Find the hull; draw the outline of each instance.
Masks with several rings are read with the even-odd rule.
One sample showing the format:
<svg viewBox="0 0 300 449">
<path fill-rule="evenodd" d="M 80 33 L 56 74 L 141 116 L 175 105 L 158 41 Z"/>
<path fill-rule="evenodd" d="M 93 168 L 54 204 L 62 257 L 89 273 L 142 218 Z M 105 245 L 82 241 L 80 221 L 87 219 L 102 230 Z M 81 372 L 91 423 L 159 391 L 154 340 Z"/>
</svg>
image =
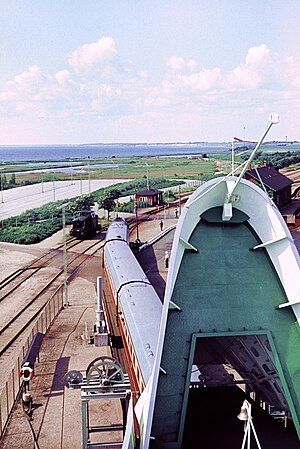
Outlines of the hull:
<svg viewBox="0 0 300 449">
<path fill-rule="evenodd" d="M 196 372 L 198 387 L 212 388 L 216 386 L 242 388 L 245 396 L 258 404 L 264 404 L 267 411 L 277 410 L 294 424 L 299 439 L 300 433 L 300 336 L 299 332 L 300 308 L 300 265 L 299 256 L 288 230 L 277 208 L 260 188 L 243 179 L 235 190 L 232 218 L 224 222 L 222 218 L 225 199 L 228 192 L 228 182 L 234 182 L 236 178 L 227 180 L 213 180 L 200 187 L 189 200 L 180 218 L 174 240 L 164 301 L 158 348 L 148 400 L 144 405 L 147 410 L 147 421 L 144 427 L 143 448 L 149 447 L 151 434 L 152 440 L 150 447 L 161 448 L 180 448 L 184 446 L 185 424 L 190 389 Z M 275 421 L 268 415 L 272 429 Z M 165 375 L 159 374 L 161 366 Z M 232 410 L 235 417 L 239 410 Z"/>
</svg>

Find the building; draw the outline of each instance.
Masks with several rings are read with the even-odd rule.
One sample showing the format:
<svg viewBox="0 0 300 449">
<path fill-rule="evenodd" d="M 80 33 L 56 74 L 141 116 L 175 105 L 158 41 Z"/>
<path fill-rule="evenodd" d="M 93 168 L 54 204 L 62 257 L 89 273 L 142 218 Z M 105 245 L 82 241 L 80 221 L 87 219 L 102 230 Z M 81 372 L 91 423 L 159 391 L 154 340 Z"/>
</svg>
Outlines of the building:
<svg viewBox="0 0 300 449">
<path fill-rule="evenodd" d="M 261 185 L 261 181 L 267 189 L 271 191 L 273 195 L 273 200 L 277 207 L 281 208 L 286 205 L 291 203 L 291 188 L 293 181 L 284 175 L 280 173 L 277 169 L 271 166 L 263 166 L 256 169 L 252 169 L 247 171 L 245 175 L 245 179 L 253 182 L 258 185 Z"/>
<path fill-rule="evenodd" d="M 164 204 L 163 203 L 162 193 L 163 192 L 156 189 L 152 189 L 150 188 L 143 191 L 136 193 L 135 199 L 138 206 L 139 207 L 143 208 L 144 207 L 151 207 Z"/>
</svg>

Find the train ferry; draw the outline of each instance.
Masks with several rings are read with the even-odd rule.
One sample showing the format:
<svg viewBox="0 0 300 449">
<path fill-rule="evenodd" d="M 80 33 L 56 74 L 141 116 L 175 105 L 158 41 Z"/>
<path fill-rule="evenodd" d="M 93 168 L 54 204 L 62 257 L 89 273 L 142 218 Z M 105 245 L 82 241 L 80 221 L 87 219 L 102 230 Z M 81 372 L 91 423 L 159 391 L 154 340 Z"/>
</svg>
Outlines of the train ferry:
<svg viewBox="0 0 300 449">
<path fill-rule="evenodd" d="M 275 120 L 271 118 L 271 122 L 266 132 L 240 170 L 239 176 L 229 175 L 211 180 L 198 188 L 187 202 L 179 219 L 174 238 L 164 298 L 162 304 L 145 274 L 130 251 L 126 224 L 120 219 L 115 220 L 109 229 L 104 250 L 105 266 L 128 359 L 131 361 L 130 375 L 133 387 L 140 395 L 138 401 L 129 407 L 122 449 L 196 449 L 200 447 L 219 449 L 226 447 L 250 447 L 251 431 L 259 447 L 285 448 L 294 449 L 299 448 L 300 432 L 300 283 L 300 258 L 290 233 L 278 209 L 265 191 L 243 177 L 261 142 Z M 221 432 L 214 431 L 216 425 L 220 426 Z M 137 441 L 136 421 L 139 425 Z M 238 422 L 237 415 L 245 424 Z M 257 433 L 253 423 L 257 424 Z"/>
</svg>

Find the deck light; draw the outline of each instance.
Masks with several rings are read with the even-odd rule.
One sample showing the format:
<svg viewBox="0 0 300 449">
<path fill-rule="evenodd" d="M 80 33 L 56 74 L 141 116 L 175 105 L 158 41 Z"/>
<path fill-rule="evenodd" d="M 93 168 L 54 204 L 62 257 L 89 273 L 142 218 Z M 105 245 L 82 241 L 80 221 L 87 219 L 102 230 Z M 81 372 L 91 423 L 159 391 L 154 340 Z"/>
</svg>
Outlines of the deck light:
<svg viewBox="0 0 300 449">
<path fill-rule="evenodd" d="M 246 445 L 246 441 L 247 443 L 247 449 L 250 449 L 251 439 L 251 429 L 252 429 L 254 436 L 258 449 L 262 449 L 256 432 L 253 423 L 251 411 L 251 404 L 246 400 L 245 399 L 242 405 L 241 410 L 237 418 L 245 422 L 243 439 L 241 449 L 245 449 Z"/>
</svg>

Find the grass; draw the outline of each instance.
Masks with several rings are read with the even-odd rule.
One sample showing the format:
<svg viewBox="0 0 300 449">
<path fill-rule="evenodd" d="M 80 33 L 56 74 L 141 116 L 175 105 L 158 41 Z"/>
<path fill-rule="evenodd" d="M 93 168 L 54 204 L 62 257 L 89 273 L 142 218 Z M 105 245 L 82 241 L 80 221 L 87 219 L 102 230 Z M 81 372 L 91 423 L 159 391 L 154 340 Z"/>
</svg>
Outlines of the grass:
<svg viewBox="0 0 300 449">
<path fill-rule="evenodd" d="M 11 217 L 2 221 L 0 229 L 0 241 L 22 244 L 32 244 L 37 243 L 50 236 L 62 227 L 62 211 L 58 208 L 66 200 L 62 200 L 46 204 L 40 207 L 29 210 L 16 217 Z M 91 194 L 92 199 L 99 202 L 104 198 L 110 195 L 110 193 L 116 189 L 120 192 L 121 196 L 131 195 L 135 193 L 135 189 L 140 190 L 145 189 L 146 185 L 146 180 L 142 178 L 139 182 L 137 180 L 113 186 L 109 186 L 98 190 Z M 66 209 L 66 223 L 70 224 L 77 209 L 77 198 L 69 199 L 69 205 Z M 178 183 L 178 181 L 171 181 L 162 178 L 158 179 L 151 179 L 152 187 L 159 188 L 167 187 Z"/>
<path fill-rule="evenodd" d="M 131 158 L 101 159 L 91 160 L 91 165 L 95 163 L 119 164 L 118 168 L 103 168 L 91 169 L 90 174 L 91 179 L 125 179 L 131 178 L 140 179 L 145 178 L 147 169 L 146 162 L 148 165 L 149 177 L 153 178 L 162 177 L 193 179 L 200 179 L 205 180 L 209 179 L 214 175 L 216 166 L 215 159 L 203 160 L 200 159 L 190 160 L 185 157 L 135 157 Z M 19 184 L 29 181 L 38 182 L 50 180 L 54 178 L 57 180 L 67 180 L 72 176 L 68 173 L 57 173 L 53 174 L 31 173 L 23 172 L 16 174 L 16 182 Z M 88 179 L 88 173 L 73 173 L 73 179 Z"/>
</svg>

